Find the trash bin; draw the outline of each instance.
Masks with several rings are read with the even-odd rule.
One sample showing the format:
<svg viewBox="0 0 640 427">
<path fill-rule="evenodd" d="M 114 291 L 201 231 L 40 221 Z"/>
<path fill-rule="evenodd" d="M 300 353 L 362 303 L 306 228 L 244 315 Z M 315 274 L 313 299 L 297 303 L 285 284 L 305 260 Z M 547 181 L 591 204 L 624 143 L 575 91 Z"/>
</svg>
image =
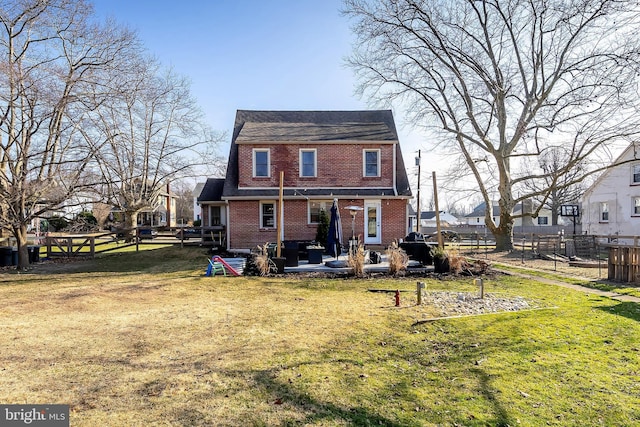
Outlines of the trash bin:
<svg viewBox="0 0 640 427">
<path fill-rule="evenodd" d="M 28 247 L 29 261 L 31 263 L 38 263 L 40 260 L 40 250 L 41 246 L 37 245 L 29 245 Z"/>
<path fill-rule="evenodd" d="M 299 265 L 298 250 L 298 241 L 284 241 L 284 247 L 285 267 L 296 267 Z"/>
<path fill-rule="evenodd" d="M 16 266 L 18 265 L 18 249 L 15 247 L 10 248 L 12 249 L 11 257 L 12 257 L 11 265 Z"/>
<path fill-rule="evenodd" d="M 12 265 L 12 247 L 6 246 L 4 247 L 0 247 L 0 266 L 8 266 Z"/>
</svg>

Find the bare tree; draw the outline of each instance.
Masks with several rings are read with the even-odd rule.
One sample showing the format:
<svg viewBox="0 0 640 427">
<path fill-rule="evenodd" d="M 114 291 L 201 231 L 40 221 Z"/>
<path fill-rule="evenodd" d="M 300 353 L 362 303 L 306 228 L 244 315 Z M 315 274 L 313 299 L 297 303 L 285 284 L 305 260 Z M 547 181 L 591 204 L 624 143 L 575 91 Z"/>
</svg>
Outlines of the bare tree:
<svg viewBox="0 0 640 427">
<path fill-rule="evenodd" d="M 131 33 L 112 24 L 102 26 L 91 22 L 91 6 L 81 0 L 9 0 L 0 5 L 0 130 L 0 228 L 10 232 L 16 239 L 19 252 L 19 269 L 28 266 L 27 237 L 27 224 L 44 212 L 57 208 L 88 185 L 84 173 L 93 155 L 91 148 L 81 143 L 79 124 L 93 106 L 85 103 L 87 90 L 112 75 L 129 49 L 135 47 L 136 42 Z"/>
<path fill-rule="evenodd" d="M 161 67 L 157 61 L 147 57 L 140 57 L 129 64 L 129 71 L 121 75 L 116 87 L 117 91 L 94 111 L 90 128 L 94 133 L 85 133 L 86 141 L 93 146 L 96 157 L 95 166 L 103 178 L 101 192 L 107 201 L 124 213 L 125 229 L 131 230 L 138 225 L 137 217 L 141 211 L 158 209 L 162 192 L 166 191 L 167 184 L 178 178 L 191 175 L 197 166 L 214 163 L 216 145 L 220 138 L 205 124 L 203 115 L 190 92 L 190 85 L 187 79 Z"/>
<path fill-rule="evenodd" d="M 416 121 L 432 127 L 439 135 L 439 148 L 461 156 L 469 173 L 474 177 L 486 205 L 491 207 L 493 195 L 497 195 L 500 212 L 499 224 L 493 221 L 489 209 L 484 222 L 496 238 L 498 250 L 513 248 L 513 209 L 517 203 L 535 196 L 547 199 L 550 189 L 573 184 L 611 164 L 611 147 L 621 141 L 634 141 L 640 129 L 638 125 L 640 101 L 637 90 L 640 65 L 639 7 L 636 1 L 616 0 L 345 0 L 346 12 L 354 21 L 353 29 L 359 41 L 349 62 L 361 78 L 360 93 L 377 102 L 403 102 Z M 553 171 L 519 169 L 515 159 L 538 164 L 538 157 L 559 146 L 567 154 L 562 165 Z M 528 192 L 526 183 L 551 179 L 553 186 Z M 571 179 L 561 182 L 560 178 L 572 172 L 576 165 L 586 165 Z"/>
<path fill-rule="evenodd" d="M 536 216 L 544 206 L 551 211 L 552 219 L 552 225 L 558 225 L 558 219 L 562 205 L 567 204 L 577 204 L 585 188 L 583 180 L 584 174 L 583 170 L 584 166 L 578 163 L 574 165 L 572 169 L 567 172 L 563 172 L 566 162 L 565 153 L 560 149 L 547 150 L 544 154 L 539 156 L 539 167 L 543 172 L 543 177 L 538 180 L 531 180 L 526 182 L 525 186 L 530 194 L 534 195 L 534 199 L 538 203 L 533 213 Z M 529 170 L 533 165 L 524 165 L 522 169 Z M 536 173 L 531 170 L 531 174 Z"/>
<path fill-rule="evenodd" d="M 193 185 L 185 180 L 178 180 L 172 184 L 172 189 L 176 196 L 176 212 L 175 212 L 177 223 L 186 224 L 194 219 L 194 206 Z"/>
</svg>

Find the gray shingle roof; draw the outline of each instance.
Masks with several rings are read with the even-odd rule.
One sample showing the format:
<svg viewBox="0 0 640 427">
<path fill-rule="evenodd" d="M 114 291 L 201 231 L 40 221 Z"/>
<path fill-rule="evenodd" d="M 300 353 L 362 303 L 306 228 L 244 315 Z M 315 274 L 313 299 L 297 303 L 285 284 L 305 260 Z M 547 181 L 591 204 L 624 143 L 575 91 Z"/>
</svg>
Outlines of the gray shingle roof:
<svg viewBox="0 0 640 427">
<path fill-rule="evenodd" d="M 225 179 L 221 178 L 208 178 L 197 199 L 198 202 L 204 202 L 221 201 Z"/>
</svg>

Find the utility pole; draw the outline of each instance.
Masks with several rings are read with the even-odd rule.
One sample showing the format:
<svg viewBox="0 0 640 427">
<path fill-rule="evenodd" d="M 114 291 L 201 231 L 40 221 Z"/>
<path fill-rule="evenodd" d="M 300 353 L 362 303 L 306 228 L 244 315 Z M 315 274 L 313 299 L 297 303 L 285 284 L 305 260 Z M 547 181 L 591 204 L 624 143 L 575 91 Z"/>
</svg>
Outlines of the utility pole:
<svg viewBox="0 0 640 427">
<path fill-rule="evenodd" d="M 418 155 L 415 159 L 416 164 L 418 168 L 417 177 L 417 211 L 416 232 L 419 233 L 421 232 L 421 216 L 420 193 L 421 169 L 421 150 L 418 150 Z"/>
<path fill-rule="evenodd" d="M 444 245 L 443 238 L 441 233 L 440 220 L 439 212 L 438 197 L 437 191 L 436 172 L 432 170 L 432 175 L 434 191 L 435 208 L 435 212 L 437 236 L 438 246 L 443 249 Z"/>
</svg>

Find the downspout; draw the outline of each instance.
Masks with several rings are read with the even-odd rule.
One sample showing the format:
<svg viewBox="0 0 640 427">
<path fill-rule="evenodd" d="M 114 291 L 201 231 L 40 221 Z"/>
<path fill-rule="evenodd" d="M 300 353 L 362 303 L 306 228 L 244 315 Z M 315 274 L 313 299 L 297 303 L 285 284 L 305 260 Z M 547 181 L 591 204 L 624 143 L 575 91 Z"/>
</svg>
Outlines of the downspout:
<svg viewBox="0 0 640 427">
<path fill-rule="evenodd" d="M 225 220 L 226 224 L 225 228 L 226 240 L 226 250 L 229 251 L 230 249 L 230 218 L 229 205 L 228 200 L 225 201 L 226 205 L 225 206 L 226 216 Z"/>
<path fill-rule="evenodd" d="M 397 157 L 396 155 L 397 143 L 394 142 L 393 147 L 393 187 L 394 195 L 398 197 L 397 185 L 397 181 L 396 183 L 397 178 L 396 167 Z"/>
</svg>

